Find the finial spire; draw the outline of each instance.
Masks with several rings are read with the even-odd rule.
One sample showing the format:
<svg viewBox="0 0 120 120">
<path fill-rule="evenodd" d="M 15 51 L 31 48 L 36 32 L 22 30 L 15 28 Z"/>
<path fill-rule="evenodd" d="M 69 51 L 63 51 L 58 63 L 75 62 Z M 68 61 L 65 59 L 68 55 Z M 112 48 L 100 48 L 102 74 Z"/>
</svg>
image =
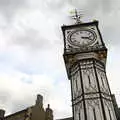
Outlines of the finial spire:
<svg viewBox="0 0 120 120">
<path fill-rule="evenodd" d="M 50 108 L 50 104 L 48 104 L 48 108 Z"/>
<path fill-rule="evenodd" d="M 80 20 L 82 16 L 82 14 L 81 14 L 76 10 L 78 9 L 73 9 L 75 10 L 70 12 L 75 15 L 71 16 L 75 21 L 76 19 L 76 24 L 79 24 L 83 21 Z"/>
</svg>

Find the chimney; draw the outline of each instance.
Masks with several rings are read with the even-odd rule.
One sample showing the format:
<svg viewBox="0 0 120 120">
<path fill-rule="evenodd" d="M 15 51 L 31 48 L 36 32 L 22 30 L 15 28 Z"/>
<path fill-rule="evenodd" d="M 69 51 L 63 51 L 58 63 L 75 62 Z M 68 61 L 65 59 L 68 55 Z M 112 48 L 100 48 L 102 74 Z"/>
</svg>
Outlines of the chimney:
<svg viewBox="0 0 120 120">
<path fill-rule="evenodd" d="M 44 106 L 43 105 L 43 96 L 39 94 L 37 96 L 36 105 Z"/>
<path fill-rule="evenodd" d="M 46 120 L 53 120 L 53 113 L 52 108 L 51 110 L 49 103 L 48 106 L 46 109 Z"/>
<path fill-rule="evenodd" d="M 0 110 L 0 120 L 4 120 L 4 118 L 5 110 L 1 109 Z"/>
</svg>

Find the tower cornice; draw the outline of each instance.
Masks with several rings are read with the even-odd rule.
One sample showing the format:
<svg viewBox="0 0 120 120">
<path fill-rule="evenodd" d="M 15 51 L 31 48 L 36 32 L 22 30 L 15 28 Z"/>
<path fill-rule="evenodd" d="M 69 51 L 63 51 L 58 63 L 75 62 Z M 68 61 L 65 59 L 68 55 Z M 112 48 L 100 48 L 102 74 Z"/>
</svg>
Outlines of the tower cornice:
<svg viewBox="0 0 120 120">
<path fill-rule="evenodd" d="M 75 28 L 85 26 L 95 25 L 98 26 L 99 22 L 100 21 L 95 20 L 95 21 L 83 23 L 77 24 L 68 25 L 64 25 L 61 27 L 63 31 L 68 28 L 68 29 L 71 28 Z"/>
</svg>

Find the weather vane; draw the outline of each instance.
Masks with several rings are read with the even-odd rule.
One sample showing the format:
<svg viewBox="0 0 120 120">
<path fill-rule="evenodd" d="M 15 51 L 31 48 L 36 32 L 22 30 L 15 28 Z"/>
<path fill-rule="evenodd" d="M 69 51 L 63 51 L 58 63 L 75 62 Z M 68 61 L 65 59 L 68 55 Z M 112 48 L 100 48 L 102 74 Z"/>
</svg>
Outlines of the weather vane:
<svg viewBox="0 0 120 120">
<path fill-rule="evenodd" d="M 72 17 L 71 15 L 72 19 L 76 20 L 76 24 L 79 24 L 83 22 L 81 20 L 82 14 L 81 14 L 76 10 L 78 9 L 75 9 L 69 13 L 74 14 Z"/>
</svg>

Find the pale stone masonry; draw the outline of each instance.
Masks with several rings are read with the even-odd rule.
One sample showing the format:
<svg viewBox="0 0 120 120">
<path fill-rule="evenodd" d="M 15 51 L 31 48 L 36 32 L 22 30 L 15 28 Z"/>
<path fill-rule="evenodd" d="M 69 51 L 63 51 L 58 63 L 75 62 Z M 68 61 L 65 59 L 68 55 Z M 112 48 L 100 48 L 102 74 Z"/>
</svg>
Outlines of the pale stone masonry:
<svg viewBox="0 0 120 120">
<path fill-rule="evenodd" d="M 0 120 L 53 120 L 53 113 L 52 108 L 51 110 L 49 103 L 48 106 L 45 111 L 44 107 L 43 109 L 43 96 L 39 95 L 37 95 L 37 97 L 36 104 L 25 109 L 21 111 L 8 115 L 9 116 L 4 116 L 5 112 L 5 111 L 1 109 L 0 112 Z"/>
</svg>

